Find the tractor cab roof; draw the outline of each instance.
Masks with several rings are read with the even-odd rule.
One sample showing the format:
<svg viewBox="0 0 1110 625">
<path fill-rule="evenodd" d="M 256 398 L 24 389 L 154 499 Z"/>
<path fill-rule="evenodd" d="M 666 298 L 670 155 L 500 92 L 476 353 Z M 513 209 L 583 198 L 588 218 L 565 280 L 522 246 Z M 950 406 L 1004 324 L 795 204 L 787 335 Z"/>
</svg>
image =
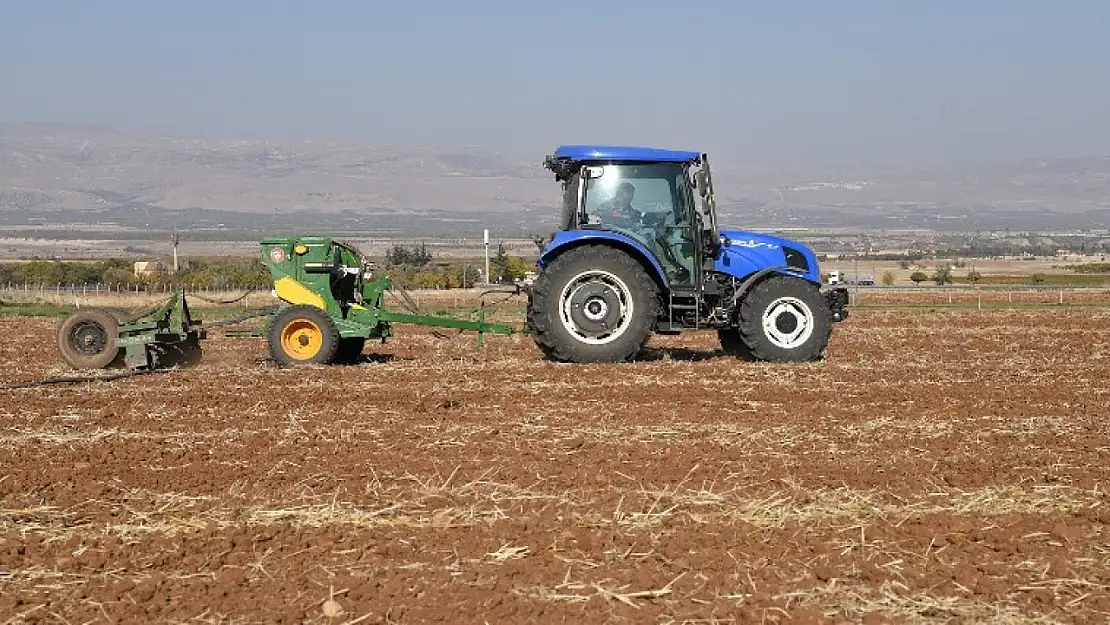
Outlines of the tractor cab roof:
<svg viewBox="0 0 1110 625">
<path fill-rule="evenodd" d="M 683 163 L 693 161 L 701 157 L 701 153 L 694 151 L 684 151 L 632 146 L 594 145 L 566 145 L 558 147 L 553 156 L 554 159 L 576 161 L 606 161 L 669 162 Z"/>
</svg>

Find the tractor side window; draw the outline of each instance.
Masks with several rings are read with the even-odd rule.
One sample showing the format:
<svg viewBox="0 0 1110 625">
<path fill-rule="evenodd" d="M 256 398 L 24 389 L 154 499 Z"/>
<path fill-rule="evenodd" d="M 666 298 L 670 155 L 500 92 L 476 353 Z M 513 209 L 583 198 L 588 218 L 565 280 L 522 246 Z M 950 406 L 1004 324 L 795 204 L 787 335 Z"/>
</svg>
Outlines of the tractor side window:
<svg viewBox="0 0 1110 625">
<path fill-rule="evenodd" d="M 642 230 L 644 225 L 666 220 L 673 225 L 676 205 L 675 168 L 667 165 L 606 165 L 595 168 L 601 173 L 587 180 L 585 207 L 587 223 L 624 230 Z"/>
<path fill-rule="evenodd" d="M 689 284 L 695 274 L 690 236 L 688 226 L 690 218 L 684 168 L 676 163 L 601 165 L 594 167 L 586 181 L 585 210 L 588 224 L 621 233 L 638 241 L 650 252 L 667 272 L 669 280 L 674 284 Z"/>
</svg>

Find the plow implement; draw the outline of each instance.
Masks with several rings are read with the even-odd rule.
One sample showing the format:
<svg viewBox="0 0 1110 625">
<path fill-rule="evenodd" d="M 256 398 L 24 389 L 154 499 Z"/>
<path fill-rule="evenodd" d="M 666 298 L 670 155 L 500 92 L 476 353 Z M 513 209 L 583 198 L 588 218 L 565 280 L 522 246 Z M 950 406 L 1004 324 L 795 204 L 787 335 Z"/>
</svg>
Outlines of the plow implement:
<svg viewBox="0 0 1110 625">
<path fill-rule="evenodd" d="M 286 366 L 348 363 L 357 360 L 369 339 L 385 342 L 392 334 L 395 323 L 477 332 L 480 347 L 487 333 L 506 335 L 514 333 L 512 326 L 485 321 L 488 309 L 483 303 L 475 310 L 476 320 L 421 314 L 412 299 L 401 289 L 394 289 L 389 276 L 374 277 L 372 266 L 355 248 L 328 237 L 266 238 L 261 242 L 262 257 L 272 277 L 278 304 L 222 321 L 203 322 L 192 315 L 186 291 L 178 290 L 166 301 L 138 313 L 104 308 L 81 308 L 63 320 L 57 330 L 57 347 L 67 365 L 79 370 L 125 368 L 136 372 L 189 366 L 202 360 L 202 342 L 213 329 L 238 325 L 256 319 L 265 320 L 258 329 L 225 331 L 225 336 L 265 338 L 271 358 Z M 404 311 L 391 310 L 383 304 L 386 292 L 400 293 Z M 521 290 L 505 291 L 490 290 L 481 295 L 500 292 L 512 297 Z M 228 305 L 244 298 L 227 302 L 206 301 Z"/>
</svg>

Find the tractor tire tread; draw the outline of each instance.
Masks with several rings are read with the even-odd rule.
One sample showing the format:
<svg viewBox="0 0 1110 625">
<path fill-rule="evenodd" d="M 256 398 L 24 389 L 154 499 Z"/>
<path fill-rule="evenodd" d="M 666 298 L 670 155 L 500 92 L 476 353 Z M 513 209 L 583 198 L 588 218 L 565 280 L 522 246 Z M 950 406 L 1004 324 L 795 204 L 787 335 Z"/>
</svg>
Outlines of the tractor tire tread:
<svg viewBox="0 0 1110 625">
<path fill-rule="evenodd" d="M 728 327 L 717 329 L 718 339 L 722 350 L 726 355 L 735 357 L 745 360 L 755 360 L 751 352 L 740 333 L 738 328 L 734 327 Z"/>
</svg>

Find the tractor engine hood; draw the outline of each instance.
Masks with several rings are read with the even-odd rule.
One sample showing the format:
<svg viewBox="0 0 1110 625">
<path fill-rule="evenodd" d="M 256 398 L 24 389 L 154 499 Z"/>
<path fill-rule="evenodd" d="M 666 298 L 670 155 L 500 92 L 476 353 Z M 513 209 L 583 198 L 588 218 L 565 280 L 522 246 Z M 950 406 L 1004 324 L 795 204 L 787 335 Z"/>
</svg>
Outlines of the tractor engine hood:
<svg viewBox="0 0 1110 625">
<path fill-rule="evenodd" d="M 770 268 L 791 268 L 807 279 L 815 283 L 821 283 L 820 270 L 816 255 L 811 248 L 800 242 L 767 234 L 738 230 L 720 230 L 722 246 L 716 265 L 716 270 L 742 279 L 759 270 Z"/>
</svg>

